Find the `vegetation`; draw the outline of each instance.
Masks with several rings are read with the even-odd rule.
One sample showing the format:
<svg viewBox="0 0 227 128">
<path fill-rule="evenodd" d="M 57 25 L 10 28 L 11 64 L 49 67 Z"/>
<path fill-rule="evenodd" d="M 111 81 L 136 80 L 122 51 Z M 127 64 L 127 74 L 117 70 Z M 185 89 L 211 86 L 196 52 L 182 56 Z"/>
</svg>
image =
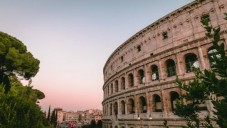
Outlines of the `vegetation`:
<svg viewBox="0 0 227 128">
<path fill-rule="evenodd" d="M 5 92 L 7 93 L 10 89 L 11 85 L 10 82 L 10 77 L 15 76 L 19 76 L 27 80 L 31 79 L 30 78 L 35 76 L 39 70 L 39 60 L 34 58 L 32 54 L 29 52 L 28 52 L 26 47 L 22 42 L 15 38 L 5 33 L 1 32 L 0 33 L 0 83 L 2 83 L 5 87 Z"/>
<path fill-rule="evenodd" d="M 53 127 L 56 127 L 57 123 L 57 111 L 55 110 L 53 110 L 50 118 L 50 122 Z"/>
<path fill-rule="evenodd" d="M 211 64 L 211 70 L 207 70 L 201 71 L 194 68 L 195 78 L 187 84 L 182 81 L 178 80 L 177 84 L 178 84 L 181 89 L 185 90 L 186 93 L 182 95 L 177 103 L 176 107 L 175 114 L 186 119 L 187 128 L 200 128 L 198 127 L 214 128 L 218 125 L 222 128 L 227 128 L 227 89 L 227 51 L 225 50 L 224 41 L 220 36 L 221 30 L 219 26 L 215 28 L 209 25 L 209 21 L 206 19 L 201 19 L 202 24 L 203 22 L 204 28 L 207 30 L 206 37 L 212 39 L 213 47 L 215 52 L 209 57 Z M 211 102 L 214 108 L 210 108 L 211 112 L 205 117 L 198 116 L 202 112 L 201 108 L 201 104 L 208 103 L 206 102 Z M 227 18 L 227 14 L 226 15 Z"/>
<path fill-rule="evenodd" d="M 28 86 L 12 86 L 11 90 L 6 94 L 3 92 L 5 91 L 2 85 L 0 88 L 0 127 L 3 128 L 14 128 L 18 127 L 29 128 L 40 128 L 44 127 L 45 121 L 45 116 L 38 105 L 36 104 L 37 100 L 39 100 L 38 96 L 40 92 L 35 90 Z"/>
<path fill-rule="evenodd" d="M 41 110 L 40 106 L 37 103 L 45 97 L 44 93 L 36 89 L 31 86 L 31 77 L 35 76 L 39 69 L 39 60 L 34 58 L 32 54 L 28 52 L 26 46 L 22 42 L 15 38 L 5 33 L 0 32 L 0 127 L 3 128 L 44 128 L 48 126 L 48 123 L 45 118 L 45 114 Z M 23 78 L 27 80 L 30 80 L 28 86 L 23 86 L 21 82 L 17 78 Z"/>
<path fill-rule="evenodd" d="M 96 124 L 96 121 L 94 120 L 92 120 L 89 125 L 83 125 L 82 128 L 102 128 L 102 121 L 100 119 Z"/>
</svg>

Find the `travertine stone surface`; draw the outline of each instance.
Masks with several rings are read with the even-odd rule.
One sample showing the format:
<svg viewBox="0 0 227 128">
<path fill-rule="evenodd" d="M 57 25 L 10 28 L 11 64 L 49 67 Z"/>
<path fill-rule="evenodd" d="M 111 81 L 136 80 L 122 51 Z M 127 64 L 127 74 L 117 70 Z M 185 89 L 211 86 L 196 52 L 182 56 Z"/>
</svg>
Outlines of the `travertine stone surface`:
<svg viewBox="0 0 227 128">
<path fill-rule="evenodd" d="M 202 17 L 209 17 L 211 26 L 220 26 L 222 33 L 221 37 L 226 40 L 227 38 L 227 21 L 223 19 L 225 17 L 224 13 L 227 12 L 227 0 L 202 0 L 198 1 L 195 1 L 172 12 L 143 29 L 131 37 L 114 51 L 110 56 L 105 65 L 103 70 L 104 78 L 103 93 L 104 91 L 103 108 L 103 128 L 163 128 L 163 120 L 166 119 L 170 128 L 178 128 L 185 124 L 184 120 L 173 114 L 175 99 L 184 92 L 177 87 L 175 83 L 177 76 L 186 82 L 192 79 L 194 75 L 186 65 L 186 64 L 197 66 L 202 70 L 210 68 L 208 53 L 212 45 L 211 40 L 205 37 L 205 30 L 202 26 L 200 19 Z M 193 60 L 193 55 L 197 60 L 195 64 L 195 61 L 187 63 L 186 58 L 190 55 L 189 60 Z M 152 67 L 154 65 L 158 66 L 158 74 L 154 75 L 155 71 Z M 171 68 L 169 59 L 173 61 L 173 68 Z M 207 103 L 208 111 L 210 107 L 210 103 Z M 176 75 L 172 72 L 175 67 Z M 134 77 L 132 81 L 129 74 L 130 74 Z M 134 83 L 131 88 L 130 83 Z M 208 112 L 204 111 L 204 115 Z M 167 74 L 169 70 L 171 73 Z M 153 79 L 158 77 L 159 79 Z M 227 44 L 226 41 L 223 43 Z"/>
</svg>

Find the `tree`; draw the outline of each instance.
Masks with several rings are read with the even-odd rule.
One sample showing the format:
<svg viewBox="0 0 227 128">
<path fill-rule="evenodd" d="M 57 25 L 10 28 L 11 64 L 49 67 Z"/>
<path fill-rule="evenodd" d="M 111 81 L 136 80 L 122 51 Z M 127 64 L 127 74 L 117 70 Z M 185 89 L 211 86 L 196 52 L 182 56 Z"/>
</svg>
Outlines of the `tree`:
<svg viewBox="0 0 227 128">
<path fill-rule="evenodd" d="M 35 76 L 39 69 L 39 60 L 34 58 L 30 52 L 27 52 L 26 46 L 22 42 L 11 36 L 5 33 L 0 32 L 0 127 L 3 128 L 42 128 L 48 125 L 45 121 L 45 116 L 38 104 L 38 100 L 45 98 L 44 93 L 39 90 L 35 89 L 31 85 L 31 80 L 30 78 Z M 18 79 L 18 77 L 22 77 L 27 80 L 29 80 L 29 84 L 27 86 L 23 86 L 21 82 Z"/>
<path fill-rule="evenodd" d="M 12 86 L 11 90 L 6 94 L 4 89 L 3 86 L 0 86 L 0 127 L 7 128 L 19 127 L 28 128 L 38 128 L 43 127 L 44 123 L 44 115 L 40 108 L 33 99 L 34 98 L 27 98 L 30 97 L 34 97 L 36 92 L 29 87 L 27 86 Z"/>
<path fill-rule="evenodd" d="M 96 127 L 97 128 L 102 128 L 102 120 L 98 120 Z"/>
<path fill-rule="evenodd" d="M 47 121 L 50 122 L 50 116 L 51 106 L 49 106 L 47 118 Z"/>
<path fill-rule="evenodd" d="M 53 110 L 50 118 L 50 122 L 55 128 L 57 124 L 57 111 L 55 110 Z"/>
<path fill-rule="evenodd" d="M 96 121 L 95 120 L 91 120 L 90 127 L 91 128 L 95 128 L 96 126 Z"/>
<path fill-rule="evenodd" d="M 19 76 L 24 78 L 27 80 L 36 75 L 39 70 L 39 65 L 40 61 L 38 59 L 34 58 L 32 54 L 29 52 L 28 52 L 26 47 L 22 42 L 15 38 L 5 33 L 1 32 L 0 33 L 0 83 L 2 83 L 5 87 L 6 94 L 10 89 L 10 77 L 15 76 Z"/>
<path fill-rule="evenodd" d="M 201 71 L 197 69 L 194 69 L 195 77 L 190 83 L 186 85 L 183 81 L 178 80 L 177 83 L 181 89 L 185 90 L 186 93 L 181 96 L 180 101 L 178 101 L 176 107 L 175 114 L 186 119 L 187 127 L 190 128 L 198 128 L 202 126 L 209 128 L 213 128 L 217 125 L 222 128 L 226 128 L 227 126 L 227 87 L 227 51 L 224 45 L 223 40 L 220 35 L 221 31 L 220 27 L 213 28 L 215 27 L 210 26 L 207 19 L 201 19 L 202 24 L 203 22 L 204 27 L 207 31 L 206 36 L 212 39 L 213 48 L 217 51 L 209 58 L 212 63 L 211 70 L 207 70 Z M 213 105 L 213 109 L 212 113 L 215 115 L 208 115 L 202 119 L 205 119 L 202 121 L 198 114 L 201 112 L 201 104 L 211 101 Z M 226 16 L 227 21 L 227 13 Z"/>
</svg>

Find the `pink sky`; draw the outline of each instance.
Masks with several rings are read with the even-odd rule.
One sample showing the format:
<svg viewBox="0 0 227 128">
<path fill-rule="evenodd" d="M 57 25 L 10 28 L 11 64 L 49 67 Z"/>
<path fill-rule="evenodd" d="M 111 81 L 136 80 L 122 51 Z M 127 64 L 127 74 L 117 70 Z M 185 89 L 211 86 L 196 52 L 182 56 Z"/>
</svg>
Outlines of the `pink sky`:
<svg viewBox="0 0 227 128">
<path fill-rule="evenodd" d="M 33 80 L 33 87 L 45 92 L 46 98 L 39 102 L 43 110 L 47 110 L 49 105 L 53 107 L 60 107 L 66 110 L 84 110 L 92 108 L 103 109 L 101 104 L 103 97 L 102 87 L 103 85 L 103 76 L 102 72 L 104 64 L 112 52 L 121 44 L 137 32 L 163 16 L 180 7 L 192 1 L 192 0 L 119 0 L 69 0 L 65 1 L 61 0 L 23 0 L 17 1 L 5 0 L 1 0 L 0 5 L 0 30 L 9 34 L 19 39 L 26 45 L 33 55 L 41 61 L 39 72 Z"/>
</svg>

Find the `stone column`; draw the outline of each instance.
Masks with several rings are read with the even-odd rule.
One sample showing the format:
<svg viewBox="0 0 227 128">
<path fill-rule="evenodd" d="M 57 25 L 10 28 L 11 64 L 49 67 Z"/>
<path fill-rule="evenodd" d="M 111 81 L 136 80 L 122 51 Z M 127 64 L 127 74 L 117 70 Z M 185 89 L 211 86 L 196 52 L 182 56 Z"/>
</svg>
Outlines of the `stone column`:
<svg viewBox="0 0 227 128">
<path fill-rule="evenodd" d="M 128 80 L 129 82 L 128 74 L 125 73 L 125 89 L 127 90 L 129 87 L 129 83 Z"/>
<path fill-rule="evenodd" d="M 169 112 L 169 108 L 168 104 L 169 100 L 168 93 L 167 93 L 163 90 L 159 90 L 161 91 L 161 95 L 163 108 L 163 116 L 164 118 L 168 117 Z"/>
<path fill-rule="evenodd" d="M 125 96 L 124 100 L 125 104 L 125 115 L 127 115 L 128 108 L 127 107 L 127 100 Z"/>
<path fill-rule="evenodd" d="M 162 63 L 162 60 L 158 62 L 158 66 L 160 70 L 159 69 L 160 80 L 166 79 L 165 78 L 165 65 L 163 61 Z"/>
<path fill-rule="evenodd" d="M 150 83 L 151 81 L 151 68 L 147 65 L 143 66 L 145 67 L 145 75 L 146 79 L 145 77 L 146 83 Z"/>
<path fill-rule="evenodd" d="M 201 47 L 198 47 L 198 51 L 199 53 L 198 57 L 199 55 L 198 60 L 200 63 L 200 68 L 201 70 L 208 69 L 208 68 L 205 64 L 204 57 L 203 56 L 203 52 Z"/>
<path fill-rule="evenodd" d="M 138 73 L 136 69 L 135 68 L 133 72 L 134 80 L 134 86 L 138 86 L 139 84 L 138 77 Z"/>
<path fill-rule="evenodd" d="M 153 107 L 151 105 L 152 101 L 151 103 L 152 98 L 148 92 L 146 92 L 146 96 L 147 108 L 147 114 L 150 114 L 152 111 L 151 107 Z"/>
<path fill-rule="evenodd" d="M 184 61 L 181 56 L 180 54 L 176 54 L 176 65 L 177 73 L 180 77 L 181 76 L 183 75 L 183 71 L 182 68 L 183 70 L 182 65 L 183 62 L 181 61 Z"/>
</svg>

